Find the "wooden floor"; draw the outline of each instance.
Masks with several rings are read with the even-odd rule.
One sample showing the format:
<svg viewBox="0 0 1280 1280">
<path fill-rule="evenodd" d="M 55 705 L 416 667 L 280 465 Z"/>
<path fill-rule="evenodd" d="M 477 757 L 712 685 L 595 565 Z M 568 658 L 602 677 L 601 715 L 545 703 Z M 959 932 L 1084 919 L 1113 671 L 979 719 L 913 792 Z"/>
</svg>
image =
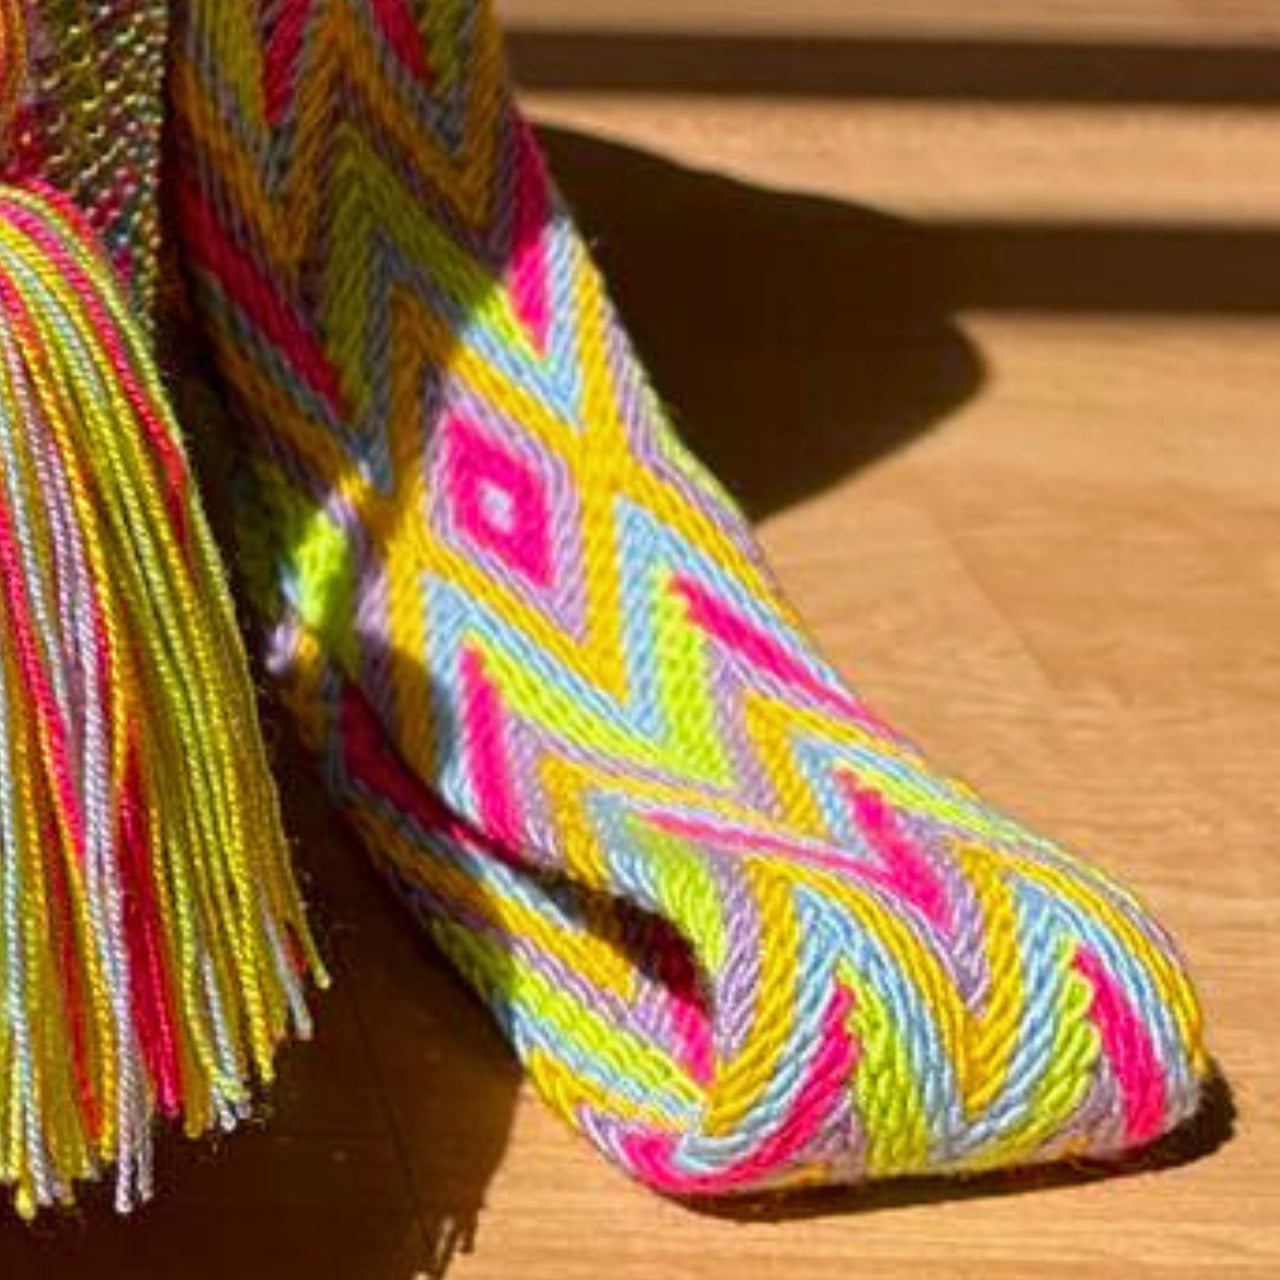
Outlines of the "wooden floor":
<svg viewBox="0 0 1280 1280">
<path fill-rule="evenodd" d="M 214 1147 L 164 1144 L 162 1197 L 123 1229 L 95 1204 L 74 1220 L 0 1229 L 0 1274 L 18 1277 L 307 1277 L 401 1280 L 447 1272 L 458 1280 L 732 1280 L 1280 1277 L 1280 59 L 1280 7 L 1271 0 L 731 0 L 507 0 L 521 70 L 565 188 L 583 213 L 658 381 L 696 445 L 746 501 L 785 581 L 827 649 L 881 710 L 996 799 L 1125 876 L 1173 927 L 1195 966 L 1231 1099 L 1217 1098 L 1208 1134 L 1164 1167 L 1124 1178 L 1017 1179 L 876 1189 L 721 1217 L 667 1203 L 624 1181 L 536 1104 L 482 1011 L 405 926 L 329 820 L 301 764 L 288 770 L 289 809 L 340 982 L 321 1008 L 319 1043 L 290 1053 L 267 1126 Z"/>
</svg>

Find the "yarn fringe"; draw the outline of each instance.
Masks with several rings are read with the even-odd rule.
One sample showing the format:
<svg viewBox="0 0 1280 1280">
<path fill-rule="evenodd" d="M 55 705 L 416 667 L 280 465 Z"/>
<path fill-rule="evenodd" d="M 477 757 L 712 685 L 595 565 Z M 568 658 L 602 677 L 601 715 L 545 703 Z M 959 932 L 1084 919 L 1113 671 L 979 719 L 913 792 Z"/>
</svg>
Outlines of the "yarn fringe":
<svg viewBox="0 0 1280 1280">
<path fill-rule="evenodd" d="M 327 981 L 304 919 L 255 716 L 253 694 L 229 596 L 154 362 L 94 234 L 71 204 L 46 187 L 0 187 L 0 1178 L 23 1216 L 73 1198 L 76 1183 L 115 1167 L 115 1206 L 124 1213 L 149 1194 L 152 1178 L 151 1133 L 156 1116 L 179 1121 L 189 1135 L 233 1127 L 272 1076 L 275 1050 L 288 1033 L 309 1034 L 305 986 Z"/>
</svg>

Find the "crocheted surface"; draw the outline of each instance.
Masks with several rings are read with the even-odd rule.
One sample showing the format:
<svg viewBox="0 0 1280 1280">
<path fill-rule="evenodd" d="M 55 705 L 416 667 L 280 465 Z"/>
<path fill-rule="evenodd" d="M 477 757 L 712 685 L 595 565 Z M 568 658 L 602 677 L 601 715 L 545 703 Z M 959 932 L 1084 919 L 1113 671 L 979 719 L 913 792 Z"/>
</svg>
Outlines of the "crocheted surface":
<svg viewBox="0 0 1280 1280">
<path fill-rule="evenodd" d="M 1151 1140 L 1191 1113 L 1206 1066 L 1195 999 L 1169 939 L 1127 891 L 984 803 L 879 720 L 813 649 L 770 576 L 740 514 L 672 433 L 511 96 L 489 7 L 470 0 L 284 0 L 262 5 L 193 0 L 180 7 L 172 88 L 182 151 L 177 206 L 207 328 L 254 461 L 240 520 L 246 574 L 271 624 L 271 659 L 366 844 L 436 939 L 493 1007 L 545 1099 L 624 1168 L 665 1191 L 699 1193 L 1114 1153 Z"/>
<path fill-rule="evenodd" d="M 10 95 L 16 118 L 6 132 L 5 90 L 0 76 L 0 168 L 12 175 L 34 174 L 74 199 L 93 226 L 144 317 L 148 312 L 157 281 L 159 146 L 164 110 L 163 84 L 168 23 L 169 0 L 0 0 L 0 19 L 14 33 L 22 31 L 26 58 L 13 57 Z"/>
</svg>

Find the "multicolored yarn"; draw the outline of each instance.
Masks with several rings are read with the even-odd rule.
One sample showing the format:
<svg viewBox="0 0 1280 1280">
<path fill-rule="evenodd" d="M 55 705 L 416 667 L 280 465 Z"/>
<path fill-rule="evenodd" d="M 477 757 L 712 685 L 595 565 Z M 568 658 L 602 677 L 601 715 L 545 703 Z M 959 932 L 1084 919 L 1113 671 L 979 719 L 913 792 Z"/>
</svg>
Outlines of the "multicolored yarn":
<svg viewBox="0 0 1280 1280">
<path fill-rule="evenodd" d="M 157 1116 L 181 1120 L 189 1134 L 230 1127 L 248 1110 L 254 1084 L 271 1080 L 276 1046 L 289 1029 L 308 1032 L 302 985 L 308 970 L 321 975 L 293 883 L 233 607 L 146 337 L 88 218 L 65 194 L 36 179 L 12 149 L 0 200 L 0 1183 L 12 1187 L 20 1214 L 73 1198 L 74 1184 L 115 1164 L 115 1204 L 123 1212 L 151 1191 L 151 1125 Z M 36 108 L 26 89 L 24 12 L 0 0 L 5 35 L 0 48 L 0 125 Z"/>
<path fill-rule="evenodd" d="M 478 0 L 190 0 L 179 7 L 172 86 L 181 152 L 176 207 L 199 302 L 253 465 L 242 479 L 242 560 L 270 630 L 270 659 L 326 765 L 335 793 L 426 928 L 492 1006 L 546 1101 L 625 1169 L 664 1192 L 698 1194 L 1116 1153 L 1150 1141 L 1192 1113 L 1207 1066 L 1196 1001 L 1170 940 L 1128 892 L 984 803 L 880 721 L 812 649 L 731 502 L 672 434 L 510 93 L 495 21 Z"/>
</svg>

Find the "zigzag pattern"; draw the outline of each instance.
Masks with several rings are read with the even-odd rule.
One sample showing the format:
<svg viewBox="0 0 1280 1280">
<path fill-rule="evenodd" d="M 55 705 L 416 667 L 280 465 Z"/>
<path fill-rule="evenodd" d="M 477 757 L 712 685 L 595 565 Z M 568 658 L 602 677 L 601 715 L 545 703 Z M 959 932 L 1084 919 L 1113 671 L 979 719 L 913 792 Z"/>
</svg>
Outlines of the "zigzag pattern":
<svg viewBox="0 0 1280 1280">
<path fill-rule="evenodd" d="M 625 1168 L 659 1189 L 686 1195 L 1112 1153 L 1152 1140 L 1192 1112 L 1206 1065 L 1195 998 L 1168 938 L 1125 890 L 990 808 L 881 722 L 812 649 L 731 502 L 672 434 L 510 93 L 495 20 L 479 0 L 283 0 L 259 5 L 187 0 L 179 7 L 172 89 L 180 145 L 178 210 L 202 314 L 253 465 L 240 479 L 242 563 L 270 630 L 271 657 L 347 811 L 425 926 L 493 1007 L 546 1100 Z"/>
</svg>

